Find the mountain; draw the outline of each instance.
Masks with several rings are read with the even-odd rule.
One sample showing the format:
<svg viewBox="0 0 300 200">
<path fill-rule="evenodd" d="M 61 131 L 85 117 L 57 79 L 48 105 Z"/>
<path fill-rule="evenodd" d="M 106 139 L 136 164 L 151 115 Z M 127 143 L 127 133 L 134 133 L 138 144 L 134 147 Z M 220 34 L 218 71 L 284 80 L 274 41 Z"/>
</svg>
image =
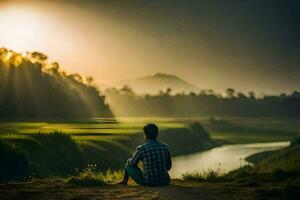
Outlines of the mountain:
<svg viewBox="0 0 300 200">
<path fill-rule="evenodd" d="M 131 88 L 137 93 L 157 94 L 157 93 L 162 90 L 164 91 L 168 88 L 172 88 L 172 93 L 187 92 L 185 93 L 193 92 L 197 92 L 201 90 L 198 87 L 193 85 L 182 79 L 177 76 L 171 74 L 157 73 L 155 74 L 150 76 L 146 76 L 135 79 L 127 80 L 122 81 L 116 84 L 116 87 L 121 87 L 125 85 L 127 85 Z"/>
</svg>

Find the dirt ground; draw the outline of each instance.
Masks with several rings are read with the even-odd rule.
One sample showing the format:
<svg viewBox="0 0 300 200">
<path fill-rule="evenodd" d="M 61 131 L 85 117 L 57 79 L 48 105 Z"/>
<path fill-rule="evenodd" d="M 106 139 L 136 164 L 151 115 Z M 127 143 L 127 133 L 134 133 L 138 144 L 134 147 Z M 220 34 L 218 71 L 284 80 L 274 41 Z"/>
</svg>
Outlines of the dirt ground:
<svg viewBox="0 0 300 200">
<path fill-rule="evenodd" d="M 254 187 L 246 187 L 241 185 L 219 184 L 213 183 L 209 184 L 193 183 L 188 183 L 174 180 L 171 185 L 163 187 L 143 187 L 132 184 L 126 186 L 113 184 L 105 186 L 95 186 L 91 187 L 66 184 L 65 181 L 57 179 L 47 179 L 45 180 L 36 180 L 31 182 L 4 184 L 0 185 L 0 199 L 3 200 L 60 200 L 87 200 L 120 199 L 125 200 L 129 199 L 136 200 L 148 199 L 163 200 L 168 200 L 166 199 L 175 200 L 214 199 L 275 199 L 273 198 L 266 198 L 258 195 L 261 189 Z"/>
</svg>

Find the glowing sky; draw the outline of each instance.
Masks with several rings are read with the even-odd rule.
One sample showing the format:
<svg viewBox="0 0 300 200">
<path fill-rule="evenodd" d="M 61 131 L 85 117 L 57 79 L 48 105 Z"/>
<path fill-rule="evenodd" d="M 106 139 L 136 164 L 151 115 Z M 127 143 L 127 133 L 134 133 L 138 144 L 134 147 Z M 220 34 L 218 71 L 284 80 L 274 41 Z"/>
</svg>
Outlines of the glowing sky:
<svg viewBox="0 0 300 200">
<path fill-rule="evenodd" d="M 245 91 L 253 90 L 261 92 L 272 93 L 300 89 L 300 59 L 299 55 L 300 51 L 300 22 L 299 5 L 298 1 L 252 0 L 232 0 L 228 1 L 200 0 L 181 1 L 177 0 L 124 0 L 104 1 L 98 0 L 74 1 L 29 1 L 0 1 L 0 45 L 18 51 L 40 51 L 48 55 L 51 60 L 59 62 L 67 72 L 77 72 L 83 75 L 93 76 L 97 82 L 109 85 L 120 80 L 153 74 L 157 72 L 170 73 L 177 75 L 201 88 L 211 88 L 219 91 L 229 87 Z"/>
</svg>

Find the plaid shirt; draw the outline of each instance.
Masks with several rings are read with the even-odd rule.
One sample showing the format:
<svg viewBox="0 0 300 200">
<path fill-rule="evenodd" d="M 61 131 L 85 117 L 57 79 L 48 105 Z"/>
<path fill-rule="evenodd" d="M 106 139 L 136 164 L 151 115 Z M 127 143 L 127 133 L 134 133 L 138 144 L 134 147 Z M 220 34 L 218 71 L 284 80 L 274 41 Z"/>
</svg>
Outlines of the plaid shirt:
<svg viewBox="0 0 300 200">
<path fill-rule="evenodd" d="M 161 143 L 156 140 L 150 140 L 144 144 L 137 147 L 136 151 L 132 157 L 128 161 L 129 165 L 134 166 L 132 167 L 137 167 L 139 161 L 142 161 L 143 165 L 143 176 L 146 183 L 146 184 L 151 185 L 162 185 L 168 183 L 170 180 L 169 173 L 168 175 L 168 170 L 170 170 L 172 165 L 170 153 L 166 144 Z"/>
</svg>

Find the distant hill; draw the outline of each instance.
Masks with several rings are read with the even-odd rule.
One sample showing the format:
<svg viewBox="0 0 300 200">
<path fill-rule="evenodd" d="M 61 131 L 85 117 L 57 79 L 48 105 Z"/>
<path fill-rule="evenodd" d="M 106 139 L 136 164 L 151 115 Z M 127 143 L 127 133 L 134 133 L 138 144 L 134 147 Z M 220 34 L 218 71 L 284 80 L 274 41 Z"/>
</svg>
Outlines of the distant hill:
<svg viewBox="0 0 300 200">
<path fill-rule="evenodd" d="M 165 91 L 167 88 L 171 88 L 173 93 L 184 92 L 188 93 L 191 92 L 197 92 L 201 90 L 198 87 L 193 85 L 182 79 L 174 75 L 170 74 L 157 73 L 155 74 L 150 76 L 146 76 L 135 79 L 121 81 L 115 85 L 118 87 L 121 87 L 125 85 L 127 85 L 135 91 L 135 92 L 140 93 L 156 94 L 161 90 Z"/>
<path fill-rule="evenodd" d="M 60 69 L 58 63 L 48 63 L 46 55 L 36 52 L 32 52 L 25 55 L 0 47 L 0 118 L 43 118 L 88 117 L 98 117 L 113 116 L 108 106 L 104 101 L 104 97 L 94 85 L 92 78 L 83 79 L 79 74 L 68 74 Z"/>
</svg>

